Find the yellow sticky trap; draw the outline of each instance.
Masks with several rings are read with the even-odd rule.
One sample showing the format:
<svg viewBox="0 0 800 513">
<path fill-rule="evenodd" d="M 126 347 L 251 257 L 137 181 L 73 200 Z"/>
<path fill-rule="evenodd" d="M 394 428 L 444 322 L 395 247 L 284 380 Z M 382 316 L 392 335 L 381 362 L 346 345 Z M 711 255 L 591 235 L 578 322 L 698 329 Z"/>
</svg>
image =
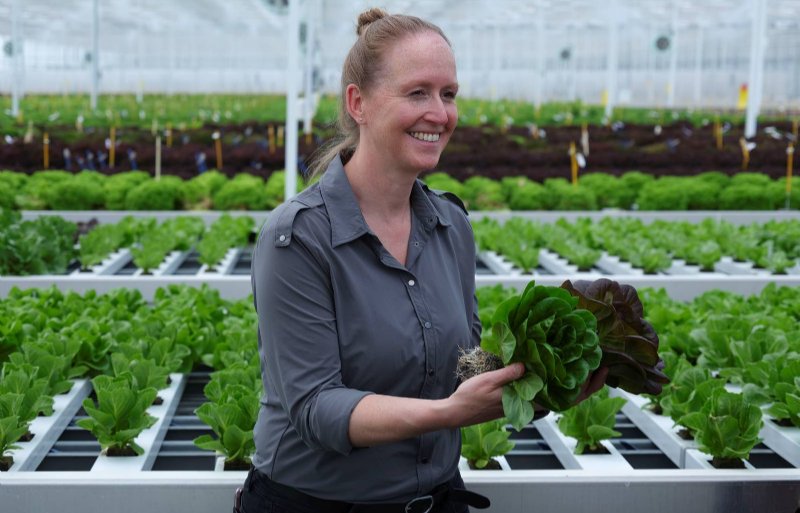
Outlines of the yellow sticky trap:
<svg viewBox="0 0 800 513">
<path fill-rule="evenodd" d="M 742 110 L 746 109 L 748 101 L 748 84 L 742 84 L 739 89 L 739 93 L 737 103 L 737 109 Z"/>
<path fill-rule="evenodd" d="M 604 108 L 608 103 L 609 97 L 609 93 L 607 89 L 602 90 L 601 99 L 601 104 Z"/>
<path fill-rule="evenodd" d="M 284 145 L 284 128 L 281 124 L 281 126 L 278 126 L 277 133 L 277 143 L 278 147 L 283 147 Z"/>
</svg>

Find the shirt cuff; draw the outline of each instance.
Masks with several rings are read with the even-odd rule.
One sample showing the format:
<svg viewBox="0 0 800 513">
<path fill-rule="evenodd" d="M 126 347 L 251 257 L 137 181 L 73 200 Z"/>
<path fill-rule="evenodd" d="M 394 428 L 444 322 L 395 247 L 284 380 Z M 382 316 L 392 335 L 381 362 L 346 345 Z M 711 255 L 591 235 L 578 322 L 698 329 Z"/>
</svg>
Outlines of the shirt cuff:
<svg viewBox="0 0 800 513">
<path fill-rule="evenodd" d="M 321 446 L 326 449 L 332 450 L 347 456 L 353 448 L 349 438 L 349 427 L 351 414 L 358 403 L 366 396 L 373 392 L 355 390 L 341 387 L 329 389 L 319 392 L 310 420 L 312 430 Z"/>
</svg>

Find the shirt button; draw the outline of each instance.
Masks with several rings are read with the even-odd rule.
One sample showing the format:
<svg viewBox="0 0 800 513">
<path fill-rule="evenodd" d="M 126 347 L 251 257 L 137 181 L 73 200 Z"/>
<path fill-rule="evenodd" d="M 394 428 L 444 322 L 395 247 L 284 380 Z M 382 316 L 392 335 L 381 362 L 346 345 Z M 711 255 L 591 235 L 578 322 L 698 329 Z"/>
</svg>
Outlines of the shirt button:
<svg viewBox="0 0 800 513">
<path fill-rule="evenodd" d="M 428 369 L 428 375 L 430 376 L 434 376 L 435 374 L 435 372 L 433 368 L 429 368 L 431 369 Z"/>
<path fill-rule="evenodd" d="M 425 457 L 421 458 L 421 463 L 424 464 L 428 464 L 430 462 L 430 458 L 428 457 Z"/>
<path fill-rule="evenodd" d="M 286 240 L 286 236 L 284 235 L 280 235 L 278 240 L 282 242 Z"/>
<path fill-rule="evenodd" d="M 424 321 L 424 326 L 426 329 L 430 329 L 431 327 L 431 323 L 427 321 L 425 323 Z"/>
<path fill-rule="evenodd" d="M 413 287 L 415 284 L 415 280 L 412 279 L 408 281 L 408 285 Z"/>
</svg>

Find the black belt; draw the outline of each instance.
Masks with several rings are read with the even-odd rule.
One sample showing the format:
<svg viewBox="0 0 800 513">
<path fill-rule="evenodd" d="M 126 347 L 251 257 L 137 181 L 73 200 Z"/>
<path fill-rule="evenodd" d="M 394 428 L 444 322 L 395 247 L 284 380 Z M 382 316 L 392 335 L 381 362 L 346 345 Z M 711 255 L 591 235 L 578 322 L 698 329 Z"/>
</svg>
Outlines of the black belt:
<svg viewBox="0 0 800 513">
<path fill-rule="evenodd" d="M 463 504 L 479 509 L 487 509 L 490 505 L 489 499 L 482 495 L 460 488 L 453 487 L 449 481 L 439 485 L 428 493 L 414 498 L 407 502 L 401 503 L 381 503 L 375 504 L 349 503 L 322 499 L 308 495 L 292 487 L 281 484 L 271 480 L 267 476 L 256 469 L 251 467 L 248 481 L 254 477 L 267 483 L 268 487 L 276 491 L 282 496 L 290 500 L 294 500 L 300 503 L 312 506 L 319 511 L 358 513 L 428 513 L 435 507 L 449 502 Z M 238 504 L 234 507 L 234 512 L 238 513 Z"/>
<path fill-rule="evenodd" d="M 351 513 L 428 513 L 436 506 L 448 503 L 455 503 L 464 504 L 479 509 L 487 509 L 491 504 L 487 497 L 465 489 L 452 487 L 448 482 L 436 487 L 428 494 L 419 496 L 405 503 L 381 504 L 355 504 Z"/>
</svg>

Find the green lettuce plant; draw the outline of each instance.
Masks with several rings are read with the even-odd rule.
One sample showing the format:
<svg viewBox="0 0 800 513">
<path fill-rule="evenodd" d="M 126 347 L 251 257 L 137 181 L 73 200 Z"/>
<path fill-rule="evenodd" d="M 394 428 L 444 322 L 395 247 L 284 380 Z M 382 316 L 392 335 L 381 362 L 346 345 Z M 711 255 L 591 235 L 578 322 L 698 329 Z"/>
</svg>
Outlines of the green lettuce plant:
<svg viewBox="0 0 800 513">
<path fill-rule="evenodd" d="M 751 451 L 760 441 L 758 435 L 763 425 L 762 413 L 759 407 L 750 403 L 740 394 L 731 393 L 722 388 L 716 388 L 699 411 L 688 413 L 679 420 L 693 431 L 700 450 L 713 456 L 712 464 L 717 468 L 743 467 L 741 460 L 748 458 Z"/>
<path fill-rule="evenodd" d="M 576 308 L 578 301 L 565 290 L 557 287 L 536 286 L 532 280 L 521 295 L 511 297 L 498 306 L 492 319 L 492 336 L 483 340 L 481 346 L 483 350 L 499 357 L 505 366 L 517 362 L 524 362 L 526 371 L 523 377 L 504 387 L 503 392 L 504 411 L 510 423 L 518 430 L 531 421 L 534 414 L 533 401 L 552 410 L 561 411 L 569 407 L 578 397 L 581 387 L 588 377 L 589 373 L 599 366 L 602 353 L 599 347 L 596 331 L 596 320 L 590 312 Z"/>
<path fill-rule="evenodd" d="M 608 389 L 605 388 L 564 412 L 558 422 L 559 430 L 566 436 L 575 438 L 577 442 L 574 454 L 582 454 L 586 451 L 594 453 L 603 452 L 601 441 L 622 435 L 614 429 L 617 414 L 627 401 L 622 397 L 608 397 Z"/>
<path fill-rule="evenodd" d="M 12 415 L 7 416 L 0 415 L 0 471 L 7 471 L 13 464 L 13 458 L 9 452 L 20 448 L 16 443 L 25 433 L 28 429 L 27 424 L 20 424 L 18 416 Z M 4 395 L 0 400 L 1 405 L 6 398 Z"/>
<path fill-rule="evenodd" d="M 669 386 L 669 394 L 660 401 L 664 414 L 670 416 L 676 424 L 682 424 L 689 429 L 685 434 L 688 439 L 694 436 L 691 426 L 683 424 L 682 419 L 691 412 L 698 411 L 708 400 L 713 391 L 720 388 L 724 388 L 725 382 L 719 379 L 713 379 L 708 370 L 700 367 L 688 367 L 677 373 Z"/>
<path fill-rule="evenodd" d="M 194 410 L 200 420 L 212 428 L 215 436 L 203 435 L 194 440 L 195 445 L 202 449 L 212 450 L 224 455 L 226 462 L 226 467 L 237 467 L 249 465 L 255 449 L 255 443 L 253 439 L 253 431 L 260 406 L 259 395 L 246 385 L 236 384 L 223 387 L 216 385 L 212 386 L 213 380 L 206 387 L 206 395 L 215 397 Z"/>
<path fill-rule="evenodd" d="M 77 425 L 91 432 L 97 439 L 101 446 L 103 453 L 110 456 L 121 456 L 134 454 L 139 455 L 143 454 L 143 450 L 134 440 L 141 432 L 150 427 L 156 422 L 156 418 L 146 412 L 153 402 L 157 393 L 155 388 L 138 389 L 133 385 L 129 375 L 114 377 L 103 375 L 92 378 L 92 383 L 97 399 L 97 404 L 90 398 L 84 399 L 83 406 L 90 418 L 78 420 Z"/>
<path fill-rule="evenodd" d="M 505 418 L 461 428 L 462 443 L 461 448 L 461 455 L 467 460 L 470 467 L 474 469 L 483 469 L 488 467 L 496 469 L 500 468 L 499 463 L 493 458 L 504 455 L 513 449 L 516 444 L 509 440 L 510 434 L 505 428 L 506 422 Z"/>
<path fill-rule="evenodd" d="M 17 405 L 17 409 L 11 413 L 19 418 L 19 422 L 28 424 L 40 414 L 47 416 L 53 414 L 53 399 L 47 392 L 49 383 L 47 379 L 38 377 L 38 368 L 26 363 L 19 363 L 5 362 L 0 373 L 0 395 L 11 394 L 19 394 L 22 398 L 21 402 Z"/>
</svg>

